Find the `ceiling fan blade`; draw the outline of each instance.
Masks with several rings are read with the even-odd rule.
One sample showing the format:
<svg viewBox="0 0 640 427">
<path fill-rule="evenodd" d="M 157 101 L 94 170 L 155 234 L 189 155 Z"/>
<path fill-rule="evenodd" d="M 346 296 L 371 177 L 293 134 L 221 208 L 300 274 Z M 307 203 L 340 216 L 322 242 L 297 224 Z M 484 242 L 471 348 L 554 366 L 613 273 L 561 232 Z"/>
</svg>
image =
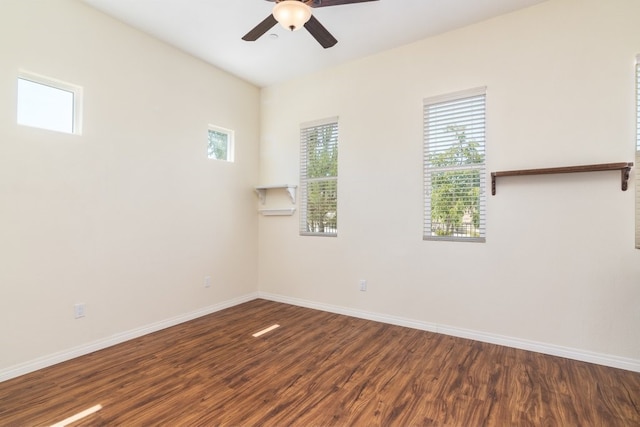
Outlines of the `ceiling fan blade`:
<svg viewBox="0 0 640 427">
<path fill-rule="evenodd" d="M 338 42 L 321 23 L 312 15 L 310 19 L 303 25 L 309 32 L 325 49 L 333 46 Z"/>
<path fill-rule="evenodd" d="M 324 7 L 341 5 L 357 3 L 373 1 L 379 1 L 377 0 L 313 0 L 307 4 L 312 7 Z"/>
<path fill-rule="evenodd" d="M 320 7 L 335 6 L 340 5 L 357 3 L 373 1 L 379 1 L 377 0 L 300 0 L 307 4 L 311 7 Z M 275 2 L 277 0 L 266 0 L 271 2 Z"/>
<path fill-rule="evenodd" d="M 271 13 L 270 15 L 261 22 L 244 36 L 242 38 L 243 40 L 248 41 L 255 41 L 273 27 L 277 24 L 277 21 Z"/>
</svg>

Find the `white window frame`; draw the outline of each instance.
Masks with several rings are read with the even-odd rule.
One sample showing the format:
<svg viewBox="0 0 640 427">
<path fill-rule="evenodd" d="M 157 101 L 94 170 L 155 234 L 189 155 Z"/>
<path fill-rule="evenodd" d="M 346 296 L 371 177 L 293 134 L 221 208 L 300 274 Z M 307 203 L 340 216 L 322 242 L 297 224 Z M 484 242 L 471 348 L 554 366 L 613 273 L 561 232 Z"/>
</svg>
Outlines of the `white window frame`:
<svg viewBox="0 0 640 427">
<path fill-rule="evenodd" d="M 207 135 L 207 155 L 209 159 L 230 162 L 234 162 L 235 156 L 235 133 L 233 130 L 213 125 L 209 125 Z M 227 135 L 227 158 L 223 159 L 219 159 L 209 154 L 209 142 L 210 144 L 209 135 L 210 132 L 215 132 Z"/>
<path fill-rule="evenodd" d="M 635 167 L 636 165 L 635 174 L 635 247 L 640 250 L 640 174 L 638 170 L 640 166 L 640 55 L 636 56 L 635 77 L 636 107 L 636 144 Z"/>
<path fill-rule="evenodd" d="M 486 86 L 472 89 L 423 99 L 424 130 L 423 151 L 424 183 L 424 217 L 423 240 L 474 242 L 486 242 Z M 434 223 L 432 216 L 433 179 L 436 174 L 456 171 L 467 172 L 477 172 L 480 186 L 477 204 L 478 225 L 469 212 L 460 218 L 466 222 L 451 229 L 451 224 Z M 462 127 L 472 133 L 471 140 L 478 144 L 477 154 L 482 156 L 482 162 L 458 165 L 436 165 L 432 159 L 439 154 L 443 155 L 447 150 L 454 147 L 453 141 L 460 137 L 454 127 Z M 450 108 L 455 110 L 454 114 L 448 114 L 443 110 Z M 454 136 L 444 135 L 455 132 Z"/>
<path fill-rule="evenodd" d="M 336 163 L 335 174 L 318 177 L 308 177 L 308 171 L 309 149 L 310 135 L 315 131 L 325 130 L 332 132 L 328 142 L 333 148 L 336 158 L 336 162 L 338 162 L 339 150 L 339 139 L 338 134 L 339 128 L 338 117 L 331 117 L 325 119 L 301 124 L 300 139 L 300 227 L 299 231 L 301 236 L 316 236 L 337 237 L 338 229 L 338 168 Z M 335 212 L 326 212 L 326 220 L 322 220 L 322 225 L 316 227 L 316 229 L 310 229 L 314 226 L 309 223 L 308 213 L 309 209 L 309 187 L 315 184 L 328 184 L 334 193 L 335 201 Z"/>
<path fill-rule="evenodd" d="M 45 86 L 62 91 L 71 93 L 73 95 L 72 106 L 72 128 L 70 133 L 66 131 L 32 123 L 25 123 L 20 121 L 20 115 L 18 112 L 16 117 L 18 125 L 58 132 L 70 134 L 81 135 L 82 131 L 82 112 L 83 90 L 81 86 L 76 85 L 52 78 L 22 70 L 19 70 L 16 82 L 18 86 L 21 80 Z M 17 92 L 17 107 L 21 102 L 19 89 Z"/>
</svg>

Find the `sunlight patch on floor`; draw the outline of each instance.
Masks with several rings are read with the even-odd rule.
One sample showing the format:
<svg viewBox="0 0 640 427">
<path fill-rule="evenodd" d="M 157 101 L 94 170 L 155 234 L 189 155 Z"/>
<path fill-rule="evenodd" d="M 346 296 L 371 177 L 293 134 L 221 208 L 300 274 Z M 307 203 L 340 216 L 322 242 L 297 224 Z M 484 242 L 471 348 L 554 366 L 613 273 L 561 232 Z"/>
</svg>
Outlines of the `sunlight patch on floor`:
<svg viewBox="0 0 640 427">
<path fill-rule="evenodd" d="M 59 422 L 51 425 L 50 427 L 64 427 L 68 425 L 84 418 L 92 414 L 93 414 L 102 409 L 102 405 L 99 404 L 78 413 Z"/>
<path fill-rule="evenodd" d="M 281 325 L 275 324 L 258 332 L 252 335 L 254 337 L 258 337 L 279 327 Z"/>
</svg>

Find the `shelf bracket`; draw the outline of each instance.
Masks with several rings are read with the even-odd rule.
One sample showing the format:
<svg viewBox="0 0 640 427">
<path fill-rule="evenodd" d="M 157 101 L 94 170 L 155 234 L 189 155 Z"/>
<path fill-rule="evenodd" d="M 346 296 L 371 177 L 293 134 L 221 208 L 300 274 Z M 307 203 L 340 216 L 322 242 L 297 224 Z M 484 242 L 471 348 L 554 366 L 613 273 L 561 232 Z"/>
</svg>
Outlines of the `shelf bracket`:
<svg viewBox="0 0 640 427">
<path fill-rule="evenodd" d="M 494 195 L 496 194 L 496 174 L 497 173 L 493 172 L 491 174 L 491 194 Z"/>
<path fill-rule="evenodd" d="M 622 191 L 626 191 L 628 188 L 628 182 L 630 174 L 631 167 L 634 163 L 629 163 L 626 167 L 621 169 L 621 187 Z"/>
<path fill-rule="evenodd" d="M 296 187 L 294 186 L 287 186 L 287 188 L 286 189 L 291 199 L 293 205 L 294 204 L 296 203 Z M 627 174 L 627 180 L 628 178 L 628 172 Z"/>
<path fill-rule="evenodd" d="M 264 205 L 266 200 L 266 189 L 262 188 L 256 188 L 255 191 L 258 196 L 260 203 Z"/>
</svg>

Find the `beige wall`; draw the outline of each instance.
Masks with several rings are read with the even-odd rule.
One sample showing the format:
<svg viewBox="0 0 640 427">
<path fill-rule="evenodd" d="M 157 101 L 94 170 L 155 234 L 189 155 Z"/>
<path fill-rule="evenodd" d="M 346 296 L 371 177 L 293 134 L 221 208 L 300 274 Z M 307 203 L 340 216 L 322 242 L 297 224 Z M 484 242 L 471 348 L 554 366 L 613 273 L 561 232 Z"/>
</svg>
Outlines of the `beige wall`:
<svg viewBox="0 0 640 427">
<path fill-rule="evenodd" d="M 117 22 L 75 0 L 1 0 L 0 13 L 0 370 L 190 313 L 257 291 L 257 232 L 256 199 L 252 189 L 257 180 L 259 129 L 259 89 Z M 16 126 L 16 79 L 19 68 L 79 85 L 84 88 L 83 133 L 80 137 Z M 236 130 L 236 161 L 232 165 L 207 159 L 206 136 L 208 123 Z M 86 318 L 73 320 L 73 303 L 86 303 Z M 212 288 L 204 289 L 204 276 L 212 275 Z"/>
<path fill-rule="evenodd" d="M 10 376 L 90 348 L 93 343 L 112 343 L 152 325 L 167 324 L 256 294 L 359 313 L 494 337 L 499 336 L 628 359 L 640 368 L 640 251 L 633 249 L 633 191 L 620 192 L 618 173 L 609 173 L 504 179 L 498 183 L 498 196 L 488 196 L 488 236 L 485 245 L 422 241 L 422 98 L 484 85 L 488 87 L 488 170 L 632 161 L 635 135 L 633 65 L 640 48 L 640 31 L 633 19 L 640 15 L 640 3 L 635 0 L 557 0 L 260 91 L 254 87 L 113 20 L 74 0 L 0 0 L 0 287 L 0 378 Z M 337 115 L 340 119 L 339 238 L 299 237 L 297 217 L 257 217 L 253 184 L 299 183 L 299 123 Z M 20 68 L 83 86 L 85 94 L 83 136 L 68 136 L 15 125 L 16 74 Z M 228 164 L 206 160 L 205 129 L 209 123 L 236 130 L 236 163 Z M 285 192 L 270 189 L 265 207 L 291 207 Z M 73 303 L 86 302 L 87 317 L 73 320 Z M 368 279 L 368 292 L 358 291 L 358 279 Z M 205 274 L 213 277 L 212 289 L 202 287 Z"/>
<path fill-rule="evenodd" d="M 423 241 L 422 98 L 487 85 L 487 171 L 633 161 L 635 141 L 634 59 L 640 51 L 640 3 L 636 0 L 553 0 L 527 9 L 263 90 L 260 177 L 262 184 L 299 182 L 299 123 L 338 115 L 340 119 L 339 189 L 339 238 L 298 237 L 298 217 L 259 218 L 260 292 L 274 297 L 411 321 L 535 343 L 630 359 L 640 366 L 640 251 L 634 249 L 634 191 L 620 191 L 620 173 L 613 172 L 500 179 L 497 196 L 488 196 L 487 242 L 482 244 Z M 368 292 L 359 292 L 358 279 L 368 279 Z"/>
</svg>

